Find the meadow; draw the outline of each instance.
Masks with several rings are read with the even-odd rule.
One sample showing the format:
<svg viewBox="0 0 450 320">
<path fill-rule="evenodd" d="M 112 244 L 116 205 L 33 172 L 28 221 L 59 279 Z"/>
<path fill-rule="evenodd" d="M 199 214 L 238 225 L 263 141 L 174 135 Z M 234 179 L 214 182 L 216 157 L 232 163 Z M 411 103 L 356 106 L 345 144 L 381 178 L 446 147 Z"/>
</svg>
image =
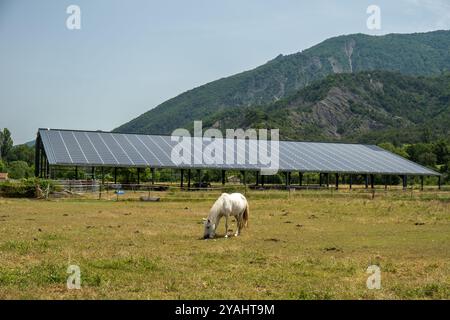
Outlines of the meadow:
<svg viewBox="0 0 450 320">
<path fill-rule="evenodd" d="M 116 200 L 114 194 L 104 194 L 99 201 L 96 194 L 67 199 L 39 200 L 0 198 L 0 299 L 450 299 L 450 191 L 377 191 L 375 196 L 363 190 L 345 191 L 302 191 L 293 192 L 281 191 L 246 191 L 250 206 L 249 228 L 239 237 L 224 238 L 224 224 L 220 223 L 217 239 L 202 240 L 203 220 L 219 192 L 190 192 L 170 191 L 151 194 L 162 198 L 160 202 L 142 202 L 137 199 L 145 193 L 128 193 Z M 81 272 L 81 290 L 67 290 L 68 265 L 79 265 Z M 381 289 L 369 290 L 366 286 L 369 265 L 378 265 L 381 271 Z"/>
</svg>

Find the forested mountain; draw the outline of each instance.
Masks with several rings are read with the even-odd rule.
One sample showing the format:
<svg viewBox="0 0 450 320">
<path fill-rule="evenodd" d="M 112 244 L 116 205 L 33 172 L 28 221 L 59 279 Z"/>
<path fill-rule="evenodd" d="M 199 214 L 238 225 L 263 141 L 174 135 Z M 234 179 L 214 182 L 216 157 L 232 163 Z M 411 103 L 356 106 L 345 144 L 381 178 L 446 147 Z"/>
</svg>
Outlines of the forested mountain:
<svg viewBox="0 0 450 320">
<path fill-rule="evenodd" d="M 432 77 L 414 77 L 386 71 L 372 71 L 349 74 L 334 74 L 312 84 L 293 95 L 268 105 L 247 107 L 235 107 L 220 111 L 204 119 L 204 127 L 213 127 L 221 129 L 232 128 L 280 128 L 281 139 L 294 140 L 329 141 L 333 140 L 371 143 L 392 142 L 396 144 L 406 143 L 429 142 L 441 138 L 450 138 L 450 73 Z"/>
<path fill-rule="evenodd" d="M 382 36 L 371 36 L 360 34 L 341 36 L 329 39 L 305 51 L 285 56 L 281 55 L 258 68 L 212 82 L 186 92 L 165 102 L 115 130 L 119 132 L 128 132 L 162 134 L 167 134 L 176 128 L 192 126 L 192 120 L 202 120 L 212 118 L 219 113 L 225 115 L 229 112 L 234 112 L 235 107 L 246 107 L 269 104 L 295 94 L 300 90 L 313 83 L 312 92 L 326 91 L 329 81 L 337 81 L 347 79 L 351 82 L 351 77 L 333 77 L 322 83 L 316 81 L 326 78 L 329 74 L 355 73 L 363 71 L 380 70 L 396 71 L 406 75 L 419 75 L 428 76 L 440 74 L 450 69 L 450 31 L 435 31 L 435 32 L 411 34 L 393 34 Z M 409 117 L 389 120 L 390 108 L 396 109 L 391 111 L 399 112 L 398 107 L 378 106 L 376 102 L 362 100 L 355 98 L 352 109 L 374 105 L 373 116 L 384 119 L 361 119 L 362 124 L 352 123 L 356 119 L 351 120 L 342 127 L 344 114 L 335 113 L 340 110 L 326 110 L 326 106 L 322 104 L 321 113 L 329 112 L 330 122 L 336 122 L 337 127 L 325 125 L 328 131 L 321 131 L 319 127 L 310 127 L 310 130 L 282 132 L 283 136 L 304 139 L 327 137 L 339 138 L 344 137 L 352 137 L 352 133 L 360 132 L 365 134 L 369 128 L 386 129 L 400 123 L 403 127 L 417 120 Z M 395 99 L 395 93 L 385 86 L 377 95 L 374 90 L 366 93 L 378 97 L 383 92 L 391 99 Z M 347 92 L 332 91 L 328 98 L 351 100 Z M 411 116 L 424 114 L 425 101 L 416 111 L 413 105 L 409 104 Z M 239 126 L 240 116 L 233 121 L 229 116 L 227 122 L 232 127 Z M 404 93 L 413 93 L 413 97 L 402 97 L 403 101 L 415 100 L 414 91 L 407 89 Z M 430 115 L 434 115 L 438 107 L 433 105 Z M 314 121 L 303 115 L 312 126 Z M 383 100 L 383 103 L 390 103 L 392 100 Z M 412 78 L 408 79 L 407 83 L 414 82 Z M 368 109 L 359 113 L 370 113 Z M 300 120 L 294 117 L 291 122 Z M 337 118 L 332 121 L 333 113 Z M 276 115 L 273 109 L 270 114 Z M 280 119 L 270 119 L 275 122 Z M 303 91 L 302 95 L 308 95 Z"/>
</svg>

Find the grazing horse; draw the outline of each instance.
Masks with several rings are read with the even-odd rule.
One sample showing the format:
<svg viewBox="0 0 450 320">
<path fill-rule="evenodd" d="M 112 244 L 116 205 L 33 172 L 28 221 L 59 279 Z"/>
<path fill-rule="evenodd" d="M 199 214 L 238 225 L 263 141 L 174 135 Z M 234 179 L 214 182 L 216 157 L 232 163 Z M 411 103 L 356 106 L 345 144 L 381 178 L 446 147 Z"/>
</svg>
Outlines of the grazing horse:
<svg viewBox="0 0 450 320">
<path fill-rule="evenodd" d="M 234 236 L 238 236 L 243 228 L 248 226 L 249 206 L 246 198 L 241 193 L 233 193 L 231 194 L 223 193 L 216 201 L 210 210 L 210 212 L 207 219 L 205 219 L 204 239 L 213 238 L 221 218 L 225 216 L 225 231 L 226 229 L 225 237 L 228 238 L 228 220 L 230 216 L 234 216 L 237 222 L 237 229 Z"/>
</svg>

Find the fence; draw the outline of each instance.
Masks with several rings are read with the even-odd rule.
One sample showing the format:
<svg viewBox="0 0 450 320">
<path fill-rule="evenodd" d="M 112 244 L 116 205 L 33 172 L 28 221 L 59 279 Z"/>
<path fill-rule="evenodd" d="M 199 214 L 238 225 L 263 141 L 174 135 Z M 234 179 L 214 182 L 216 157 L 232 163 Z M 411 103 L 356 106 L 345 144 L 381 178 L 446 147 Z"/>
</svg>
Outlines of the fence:
<svg viewBox="0 0 450 320">
<path fill-rule="evenodd" d="M 259 198 L 264 199 L 306 197 L 316 198 L 327 197 L 354 197 L 369 199 L 382 198 L 427 198 L 438 199 L 449 195 L 447 188 L 437 192 L 435 187 L 426 187 L 422 191 L 418 186 L 410 185 L 406 191 L 399 186 L 391 186 L 386 190 L 384 186 L 372 189 L 367 189 L 363 186 L 355 186 L 351 189 L 343 184 L 338 191 L 333 187 L 321 187 L 317 185 L 308 185 L 291 187 L 270 185 L 263 188 L 261 186 L 237 184 L 217 185 L 212 185 L 205 187 L 181 187 L 177 184 L 115 184 L 109 182 L 102 184 L 100 180 L 59 180 L 54 182 L 59 191 L 54 193 L 53 197 L 79 197 L 91 199 L 114 200 L 138 200 L 143 197 L 152 198 L 158 198 L 164 201 L 191 201 L 214 200 L 222 193 L 240 192 L 250 198 Z"/>
</svg>

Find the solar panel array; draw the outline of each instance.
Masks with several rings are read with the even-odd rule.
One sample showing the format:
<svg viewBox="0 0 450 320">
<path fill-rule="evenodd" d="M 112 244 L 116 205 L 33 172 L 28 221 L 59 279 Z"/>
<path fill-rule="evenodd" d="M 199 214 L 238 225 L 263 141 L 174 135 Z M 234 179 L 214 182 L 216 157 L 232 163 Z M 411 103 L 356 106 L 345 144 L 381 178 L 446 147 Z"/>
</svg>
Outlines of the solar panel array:
<svg viewBox="0 0 450 320">
<path fill-rule="evenodd" d="M 214 143 L 221 146 L 223 153 L 223 163 L 202 157 L 202 151 L 211 146 L 211 139 L 182 137 L 190 142 L 191 161 L 180 163 L 174 161 L 172 155 L 175 146 L 179 145 L 179 141 L 174 141 L 168 136 L 125 134 L 102 132 L 40 129 L 39 133 L 50 165 L 71 166 L 139 167 L 166 168 L 202 168 L 225 169 L 254 170 L 266 169 L 270 167 L 270 163 L 252 160 L 259 150 L 272 159 L 272 164 L 278 162 L 278 170 L 283 171 L 355 173 L 410 175 L 439 175 L 435 172 L 374 145 L 280 141 L 278 154 L 271 149 L 269 144 L 239 139 L 216 139 Z M 238 158 L 239 150 L 242 157 Z"/>
</svg>

